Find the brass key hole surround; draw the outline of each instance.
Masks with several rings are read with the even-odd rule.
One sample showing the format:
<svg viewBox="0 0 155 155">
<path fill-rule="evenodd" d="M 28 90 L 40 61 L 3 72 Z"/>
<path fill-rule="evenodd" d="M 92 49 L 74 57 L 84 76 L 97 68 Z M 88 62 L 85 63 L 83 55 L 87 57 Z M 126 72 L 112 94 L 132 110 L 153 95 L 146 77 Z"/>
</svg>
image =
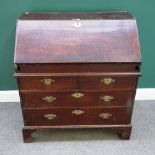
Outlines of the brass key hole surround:
<svg viewBox="0 0 155 155">
<path fill-rule="evenodd" d="M 49 78 L 45 78 L 47 79 L 42 79 L 41 82 L 46 85 L 50 85 L 56 82 L 54 81 L 56 80 Z"/>
<path fill-rule="evenodd" d="M 50 96 L 46 96 L 42 98 L 42 100 L 48 103 L 50 103 L 56 100 L 56 97 Z"/>
<path fill-rule="evenodd" d="M 103 113 L 99 114 L 99 117 L 105 120 L 110 118 L 112 115 L 113 114 L 107 113 Z"/>
<path fill-rule="evenodd" d="M 106 85 L 110 85 L 115 82 L 115 79 L 111 78 L 103 78 L 102 80 L 101 78 L 101 83 L 105 84 Z"/>
<path fill-rule="evenodd" d="M 55 114 L 46 114 L 45 113 L 44 118 L 48 120 L 52 120 L 57 117 Z"/>
</svg>

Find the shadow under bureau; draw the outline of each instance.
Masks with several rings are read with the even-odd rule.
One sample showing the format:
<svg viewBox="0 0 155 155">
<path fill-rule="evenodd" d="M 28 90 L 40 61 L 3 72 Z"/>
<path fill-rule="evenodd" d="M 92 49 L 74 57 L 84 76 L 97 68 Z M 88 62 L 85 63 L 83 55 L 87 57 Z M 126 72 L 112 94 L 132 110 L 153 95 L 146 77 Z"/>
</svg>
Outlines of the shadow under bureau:
<svg viewBox="0 0 155 155">
<path fill-rule="evenodd" d="M 122 139 L 129 139 L 131 132 L 131 120 L 138 79 L 141 74 L 140 71 L 141 59 L 138 38 L 137 26 L 135 18 L 129 12 L 110 12 L 80 13 L 72 12 L 60 13 L 54 12 L 52 13 L 25 13 L 17 20 L 16 40 L 14 61 L 15 67 L 15 71 L 14 75 L 17 79 L 19 90 L 24 123 L 23 132 L 23 136 L 24 142 L 28 142 L 32 139 L 31 135 L 35 130 L 58 128 L 110 128 L 118 132 Z"/>
</svg>

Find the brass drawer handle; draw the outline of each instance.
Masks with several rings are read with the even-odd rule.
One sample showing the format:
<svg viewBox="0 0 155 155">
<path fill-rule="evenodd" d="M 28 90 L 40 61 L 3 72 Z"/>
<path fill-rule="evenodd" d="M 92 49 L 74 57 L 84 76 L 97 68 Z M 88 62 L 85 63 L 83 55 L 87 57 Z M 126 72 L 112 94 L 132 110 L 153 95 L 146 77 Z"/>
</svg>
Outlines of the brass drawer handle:
<svg viewBox="0 0 155 155">
<path fill-rule="evenodd" d="M 109 113 L 102 113 L 98 115 L 100 116 L 99 117 L 103 119 L 107 119 L 113 115 Z"/>
<path fill-rule="evenodd" d="M 56 97 L 50 96 L 46 96 L 42 98 L 42 100 L 48 103 L 50 103 L 56 100 Z"/>
<path fill-rule="evenodd" d="M 54 79 L 48 78 L 46 79 L 42 79 L 41 82 L 46 85 L 49 85 L 54 83 L 56 81 Z"/>
<path fill-rule="evenodd" d="M 71 96 L 77 99 L 78 99 L 84 96 L 84 94 L 80 93 L 73 93 Z"/>
<path fill-rule="evenodd" d="M 74 110 L 73 109 L 72 114 L 76 115 L 80 115 L 84 114 L 84 111 L 82 110 Z"/>
<path fill-rule="evenodd" d="M 115 98 L 112 96 L 101 96 L 100 99 L 106 102 L 109 102 Z"/>
<path fill-rule="evenodd" d="M 54 120 L 52 119 L 56 118 L 56 115 L 54 114 L 45 114 L 44 117 L 45 118 L 49 120 Z"/>
<path fill-rule="evenodd" d="M 101 83 L 106 84 L 104 85 L 109 85 L 115 82 L 115 79 L 111 78 L 103 78 L 102 80 L 101 78 Z"/>
</svg>

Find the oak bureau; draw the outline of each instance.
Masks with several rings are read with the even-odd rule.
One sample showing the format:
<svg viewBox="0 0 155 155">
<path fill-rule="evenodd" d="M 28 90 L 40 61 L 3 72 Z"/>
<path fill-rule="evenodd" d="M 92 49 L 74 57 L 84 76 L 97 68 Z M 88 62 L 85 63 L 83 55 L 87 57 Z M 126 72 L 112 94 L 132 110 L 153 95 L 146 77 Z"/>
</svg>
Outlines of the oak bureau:
<svg viewBox="0 0 155 155">
<path fill-rule="evenodd" d="M 58 12 L 44 13 L 28 13 L 23 14 L 17 21 L 16 37 L 14 61 L 15 69 L 14 77 L 15 76 L 18 84 L 24 123 L 23 132 L 24 142 L 29 142 L 32 138 L 32 133 L 38 130 L 57 128 L 110 128 L 118 133 L 122 139 L 129 139 L 131 132 L 131 120 L 135 97 L 138 79 L 141 74 L 140 71 L 141 59 L 136 21 L 134 17 L 130 13 L 126 12 L 76 12 L 56 13 Z"/>
</svg>

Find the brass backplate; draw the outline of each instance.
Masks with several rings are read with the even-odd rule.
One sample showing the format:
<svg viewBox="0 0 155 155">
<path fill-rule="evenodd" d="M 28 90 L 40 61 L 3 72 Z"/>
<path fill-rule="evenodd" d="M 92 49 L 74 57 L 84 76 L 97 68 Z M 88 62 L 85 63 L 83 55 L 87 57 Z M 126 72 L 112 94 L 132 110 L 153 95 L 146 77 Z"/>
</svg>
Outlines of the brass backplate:
<svg viewBox="0 0 155 155">
<path fill-rule="evenodd" d="M 111 78 L 103 78 L 102 80 L 101 78 L 101 83 L 106 84 L 104 85 L 109 85 L 115 82 L 115 79 Z"/>
<path fill-rule="evenodd" d="M 98 115 L 100 116 L 99 117 L 103 119 L 107 119 L 113 115 L 109 113 L 102 113 Z"/>
<path fill-rule="evenodd" d="M 105 96 L 101 96 L 100 99 L 106 102 L 109 102 L 115 98 L 113 96 L 109 96 L 107 95 Z"/>
<path fill-rule="evenodd" d="M 48 103 L 50 103 L 56 100 L 56 97 L 50 96 L 46 96 L 41 99 Z"/>
<path fill-rule="evenodd" d="M 55 82 L 55 80 L 50 78 L 45 78 L 47 79 L 42 79 L 41 82 L 46 85 L 49 85 Z"/>
<path fill-rule="evenodd" d="M 84 96 L 84 94 L 82 93 L 77 92 L 79 93 L 73 93 L 71 96 L 77 99 L 78 99 Z"/>
<path fill-rule="evenodd" d="M 52 119 L 56 118 L 56 115 L 54 114 L 45 114 L 44 117 L 45 118 L 49 120 L 54 120 Z"/>
<path fill-rule="evenodd" d="M 82 110 L 74 110 L 73 109 L 72 114 L 77 115 L 81 115 L 85 112 Z"/>
</svg>

